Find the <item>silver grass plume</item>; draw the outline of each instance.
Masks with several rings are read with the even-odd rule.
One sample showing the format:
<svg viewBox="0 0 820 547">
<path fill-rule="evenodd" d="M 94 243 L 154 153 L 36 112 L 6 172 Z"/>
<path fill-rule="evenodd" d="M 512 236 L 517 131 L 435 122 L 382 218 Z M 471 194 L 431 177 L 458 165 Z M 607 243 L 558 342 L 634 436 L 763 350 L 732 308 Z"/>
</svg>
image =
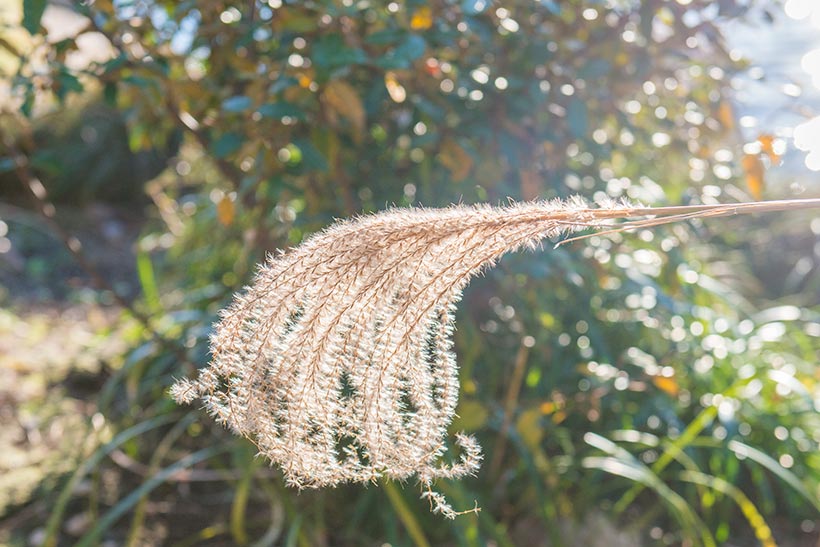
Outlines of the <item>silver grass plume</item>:
<svg viewBox="0 0 820 547">
<path fill-rule="evenodd" d="M 503 207 L 458 205 L 443 209 L 396 209 L 337 223 L 291 250 L 269 258 L 249 287 L 222 314 L 211 340 L 213 360 L 194 380 L 180 379 L 170 391 L 178 403 L 189 403 L 199 398 L 217 421 L 255 442 L 261 454 L 281 466 L 288 483 L 296 487 L 324 487 L 349 482 L 418 478 L 434 510 L 452 518 L 457 514 L 431 486 L 436 479 L 476 474 L 483 455 L 473 437 L 460 433 L 454 438 L 461 454 L 453 461 L 445 461 L 447 429 L 453 418 L 459 391 L 457 368 L 451 340 L 454 306 L 471 277 L 494 264 L 506 252 L 535 247 L 544 239 L 583 228 L 604 226 L 614 219 L 650 217 L 614 226 L 615 231 L 656 225 L 688 218 L 820 206 L 820 199 L 686 207 L 644 208 L 616 202 L 592 209 L 580 198 L 563 201 L 519 203 Z"/>
</svg>

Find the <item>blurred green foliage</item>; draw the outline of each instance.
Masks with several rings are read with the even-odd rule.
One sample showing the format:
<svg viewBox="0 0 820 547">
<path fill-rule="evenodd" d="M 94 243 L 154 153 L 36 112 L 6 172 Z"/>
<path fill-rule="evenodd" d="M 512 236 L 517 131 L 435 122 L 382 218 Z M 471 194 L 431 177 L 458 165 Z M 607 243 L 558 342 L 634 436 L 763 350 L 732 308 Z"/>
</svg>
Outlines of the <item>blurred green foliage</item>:
<svg viewBox="0 0 820 547">
<path fill-rule="evenodd" d="M 719 24 L 753 9 L 749 2 L 485 0 L 265 2 L 102 0 L 72 8 L 88 20 L 79 35 L 49 44 L 39 33 L 43 2 L 25 0 L 23 22 L 33 34 L 31 54 L 21 54 L 14 82 L 21 112 L 3 121 L 22 134 L 79 94 L 98 97 L 124 119 L 131 153 L 174 149 L 173 136 L 184 135 L 179 152 L 147 187 L 152 222 L 136 253 L 145 298 L 136 305 L 152 318 L 151 328 L 134 323 L 124 361 L 115 364 L 95 406 L 105 419 L 96 453 L 80 463 L 58 499 L 50 499 L 49 541 L 61 538 L 67 508 L 96 516 L 81 545 L 107 536 L 117 543 L 198 544 L 419 544 L 577 544 L 564 524 L 599 510 L 649 544 L 717 545 L 732 540 L 774 545 L 771 527 L 788 537 L 818 526 L 820 471 L 820 378 L 816 369 L 820 319 L 816 254 L 807 216 L 752 221 L 730 219 L 606 237 L 542 253 L 511 256 L 469 288 L 459 312 L 456 342 L 463 377 L 459 417 L 452 428 L 476 432 L 487 454 L 478 478 L 440 486 L 456 505 L 468 510 L 476 499 L 483 512 L 448 523 L 426 512 L 413 485 L 295 493 L 284 488 L 277 474 L 254 459 L 251 445 L 172 405 L 165 392 L 172 379 L 208 362 L 208 333 L 218 311 L 247 280 L 265 253 L 294 244 L 337 217 L 399 205 L 532 199 L 581 194 L 593 200 L 629 198 L 651 205 L 727 201 L 746 194 L 740 171 L 741 143 L 727 97 L 729 77 L 740 68 L 724 49 Z M 87 33 L 105 36 L 111 56 L 79 67 L 69 62 Z M 140 473 L 124 471 L 106 457 L 115 449 L 139 464 Z M 107 473 L 119 478 L 114 495 L 101 491 Z M 168 502 L 166 511 L 148 511 L 146 502 Z M 795 265 L 805 258 L 810 264 L 785 282 Z M 175 472 L 192 466 L 194 483 Z M 89 474 L 91 488 L 71 489 Z"/>
</svg>

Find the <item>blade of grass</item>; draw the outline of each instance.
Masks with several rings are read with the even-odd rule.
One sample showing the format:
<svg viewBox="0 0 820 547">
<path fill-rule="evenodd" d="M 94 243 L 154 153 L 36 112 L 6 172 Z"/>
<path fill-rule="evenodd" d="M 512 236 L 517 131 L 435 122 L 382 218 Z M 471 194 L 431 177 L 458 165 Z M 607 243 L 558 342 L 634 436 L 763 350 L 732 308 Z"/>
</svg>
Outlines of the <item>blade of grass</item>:
<svg viewBox="0 0 820 547">
<path fill-rule="evenodd" d="M 46 525 L 46 537 L 43 543 L 43 547 L 56 547 L 57 541 L 57 533 L 68 503 L 76 486 L 83 477 L 98 465 L 102 459 L 124 443 L 137 436 L 175 420 L 176 416 L 168 414 L 158 416 L 135 425 L 119 433 L 110 441 L 99 448 L 77 468 L 59 494 Z"/>
<path fill-rule="evenodd" d="M 713 405 L 703 409 L 686 428 L 680 436 L 673 440 L 651 467 L 653 473 L 658 474 L 670 464 L 681 452 L 694 443 L 703 430 L 713 422 L 717 415 L 718 409 Z M 614 514 L 621 515 L 642 490 L 644 485 L 637 483 L 617 501 L 613 507 Z M 751 377 L 740 380 L 723 392 L 723 397 L 733 397 L 735 393 L 749 383 L 755 377 Z"/>
<path fill-rule="evenodd" d="M 509 536 L 505 524 L 495 519 L 490 511 L 479 511 L 477 514 L 478 523 L 481 529 L 500 547 L 515 547 L 515 545 Z M 455 481 L 451 482 L 443 481 L 436 486 L 449 498 L 454 500 L 460 506 L 465 507 L 469 505 L 469 497 L 464 491 L 464 486 Z M 466 520 L 467 517 L 459 517 Z M 469 517 L 470 520 L 476 517 Z"/>
<path fill-rule="evenodd" d="M 430 547 L 430 544 L 425 535 L 421 526 L 418 522 L 415 516 L 405 502 L 395 483 L 384 479 L 382 486 L 396 514 L 403 524 L 409 536 L 417 547 Z"/>
<path fill-rule="evenodd" d="M 251 457 L 251 460 L 243 467 L 244 471 L 242 476 L 236 487 L 230 513 L 230 528 L 233 539 L 239 545 L 244 545 L 248 543 L 248 536 L 246 528 L 245 519 L 246 511 L 250 490 L 251 479 L 261 460 Z"/>
<path fill-rule="evenodd" d="M 770 528 L 757 508 L 745 494 L 740 489 L 721 478 L 694 471 L 683 471 L 679 476 L 681 480 L 709 487 L 730 497 L 735 501 L 751 526 L 756 537 L 764 547 L 777 547 Z"/>
<path fill-rule="evenodd" d="M 174 425 L 158 444 L 153 452 L 149 465 L 149 475 L 153 475 L 158 471 L 163 458 L 165 457 L 175 441 L 197 417 L 196 413 L 190 412 Z M 145 516 L 145 509 L 148 499 L 147 495 L 139 500 L 139 501 L 134 511 L 134 515 L 126 544 L 129 547 L 135 547 L 139 541 L 142 526 Z"/>
<path fill-rule="evenodd" d="M 301 514 L 297 514 L 290 528 L 284 544 L 287 547 L 296 547 L 297 544 L 299 544 L 299 539 L 301 535 L 301 525 L 303 517 Z"/>
<path fill-rule="evenodd" d="M 612 438 L 616 441 L 626 442 L 640 444 L 654 448 L 661 447 L 669 451 L 671 443 L 670 442 L 652 434 L 635 430 L 618 430 L 611 433 Z M 695 460 L 684 451 L 677 451 L 674 458 L 684 469 L 694 471 L 700 471 L 700 468 Z"/>
<path fill-rule="evenodd" d="M 143 291 L 144 299 L 150 313 L 154 314 L 158 313 L 161 309 L 159 294 L 154 273 L 154 269 L 149 254 L 141 249 L 137 254 L 136 258 L 137 274 Z"/>
<path fill-rule="evenodd" d="M 627 460 L 612 456 L 604 457 L 587 457 L 582 460 L 582 465 L 587 468 L 596 469 L 632 480 L 656 492 L 662 501 L 672 509 L 673 515 L 683 528 L 692 538 L 699 537 L 701 544 L 707 547 L 716 547 L 716 542 L 711 533 L 694 511 L 682 497 L 675 492 L 647 467 L 640 463 L 627 453 Z M 618 447 L 618 451 L 626 451 Z"/>
<path fill-rule="evenodd" d="M 816 496 L 812 495 L 795 474 L 782 466 L 775 459 L 756 448 L 735 440 L 728 442 L 728 448 L 733 451 L 736 455 L 747 458 L 767 469 L 791 487 L 816 508 L 820 511 L 820 499 Z"/>
<path fill-rule="evenodd" d="M 275 544 L 282 532 L 285 518 L 285 511 L 282 503 L 278 498 L 276 491 L 267 481 L 260 481 L 261 488 L 269 498 L 271 503 L 271 510 L 270 523 L 264 535 L 253 543 L 253 547 L 269 547 Z"/>
<path fill-rule="evenodd" d="M 226 524 L 222 523 L 214 523 L 182 540 L 172 544 L 171 547 L 192 547 L 201 544 L 206 541 L 211 540 L 216 537 L 228 533 L 228 528 Z"/>
<path fill-rule="evenodd" d="M 94 527 L 79 540 L 75 547 L 89 547 L 97 542 L 101 535 L 144 496 L 151 491 L 162 484 L 170 477 L 181 470 L 189 467 L 227 450 L 225 446 L 212 446 L 193 453 L 186 456 L 169 466 L 163 469 L 144 482 L 114 506 L 96 523 Z"/>
</svg>

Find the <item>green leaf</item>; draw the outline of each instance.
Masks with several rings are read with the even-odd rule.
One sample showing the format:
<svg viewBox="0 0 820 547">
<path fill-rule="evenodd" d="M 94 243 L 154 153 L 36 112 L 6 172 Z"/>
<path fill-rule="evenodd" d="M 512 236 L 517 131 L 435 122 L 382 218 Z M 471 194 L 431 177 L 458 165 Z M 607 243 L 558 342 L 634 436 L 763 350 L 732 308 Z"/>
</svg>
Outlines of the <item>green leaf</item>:
<svg viewBox="0 0 820 547">
<path fill-rule="evenodd" d="M 125 66 L 128 61 L 127 55 L 121 53 L 113 58 L 101 64 L 100 67 L 102 69 L 103 73 L 107 74 L 116 71 Z"/>
<path fill-rule="evenodd" d="M 416 34 L 409 34 L 394 51 L 396 55 L 410 61 L 417 59 L 423 55 L 427 46 L 426 41 L 420 36 Z"/>
<path fill-rule="evenodd" d="M 78 78 L 64 69 L 59 71 L 58 80 L 59 85 L 55 87 L 55 91 L 59 99 L 63 100 L 67 94 L 72 92 L 77 93 L 81 93 L 84 88 L 82 84 Z"/>
<path fill-rule="evenodd" d="M 367 57 L 364 51 L 358 48 L 352 48 L 345 45 L 340 34 L 334 34 L 322 38 L 313 45 L 311 58 L 315 65 L 320 68 L 331 69 L 349 65 L 360 64 L 367 61 Z"/>
<path fill-rule="evenodd" d="M 242 140 L 239 134 L 233 133 L 226 133 L 217 138 L 212 144 L 211 147 L 212 151 L 217 158 L 224 158 L 237 151 L 242 146 Z"/>
<path fill-rule="evenodd" d="M 21 110 L 22 114 L 26 117 L 31 117 L 32 111 L 34 104 L 35 98 L 35 94 L 32 88 L 28 87 L 25 93 L 25 98 L 23 103 L 21 106 Z"/>
<path fill-rule="evenodd" d="M 137 254 L 137 270 L 138 276 L 146 303 L 151 313 L 155 314 L 159 312 L 161 308 L 159 293 L 156 282 L 153 265 L 150 257 L 148 253 L 140 250 Z"/>
<path fill-rule="evenodd" d="M 251 98 L 244 95 L 236 95 L 224 100 L 222 103 L 222 110 L 229 112 L 236 113 L 246 111 L 252 106 Z"/>
<path fill-rule="evenodd" d="M 378 59 L 377 64 L 381 67 L 387 69 L 398 69 L 409 68 L 412 61 L 422 56 L 426 50 L 427 46 L 426 41 L 421 36 L 414 34 L 409 34 L 398 46 L 388 52 Z"/>
<path fill-rule="evenodd" d="M 390 29 L 375 32 L 369 35 L 365 39 L 365 43 L 376 45 L 387 45 L 396 43 L 401 38 L 402 32 Z"/>
<path fill-rule="evenodd" d="M 298 84 L 298 79 L 291 77 L 287 76 L 285 77 L 281 77 L 272 84 L 271 85 L 268 90 L 269 94 L 274 95 L 284 90 L 294 86 Z"/>
<path fill-rule="evenodd" d="M 104 84 L 103 95 L 104 100 L 107 105 L 114 107 L 116 107 L 117 101 L 118 87 L 116 82 L 111 81 Z"/>
<path fill-rule="evenodd" d="M 320 151 L 314 146 L 310 140 L 306 139 L 296 139 L 293 144 L 299 149 L 301 156 L 301 161 L 305 168 L 320 171 L 327 171 L 329 167 L 326 159 Z"/>
<path fill-rule="evenodd" d="M 41 19 L 47 4 L 47 0 L 23 0 L 23 18 L 22 25 L 31 35 L 35 34 L 39 31 Z"/>
<path fill-rule="evenodd" d="M 306 116 L 305 112 L 294 105 L 290 103 L 282 101 L 265 104 L 259 107 L 256 111 L 265 118 L 273 118 L 280 119 L 284 117 L 289 117 L 304 120 Z"/>
<path fill-rule="evenodd" d="M 580 138 L 586 135 L 588 124 L 588 115 L 586 106 L 582 100 L 576 98 L 571 101 L 567 110 L 568 125 L 571 135 L 576 138 Z"/>
</svg>

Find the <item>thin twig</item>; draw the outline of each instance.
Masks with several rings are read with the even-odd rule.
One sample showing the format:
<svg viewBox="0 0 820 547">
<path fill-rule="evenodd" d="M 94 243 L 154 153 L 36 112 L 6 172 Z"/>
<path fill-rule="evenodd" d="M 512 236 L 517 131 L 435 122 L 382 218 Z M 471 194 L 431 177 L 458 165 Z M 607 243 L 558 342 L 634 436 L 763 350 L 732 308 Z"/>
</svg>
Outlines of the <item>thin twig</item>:
<svg viewBox="0 0 820 547">
<path fill-rule="evenodd" d="M 109 292 L 117 303 L 131 314 L 145 329 L 152 339 L 171 352 L 182 362 L 189 363 L 185 350 L 175 342 L 161 335 L 154 326 L 151 318 L 136 308 L 134 304 L 117 291 L 90 261 L 84 251 L 81 241 L 60 225 L 56 220 L 56 208 L 48 199 L 46 188 L 42 183 L 31 171 L 29 159 L 19 148 L 8 134 L 2 133 L 2 140 L 13 159 L 15 172 L 24 190 L 29 196 L 48 226 L 62 242 L 77 263 L 90 279 L 95 287 Z"/>
<path fill-rule="evenodd" d="M 518 400 L 526 369 L 526 365 L 529 354 L 529 348 L 523 343 L 521 343 L 515 359 L 514 368 L 505 399 L 504 414 L 503 422 L 498 434 L 498 438 L 496 443 L 496 447 L 490 467 L 490 476 L 495 476 L 502 464 L 506 446 L 506 440 Z"/>
</svg>

